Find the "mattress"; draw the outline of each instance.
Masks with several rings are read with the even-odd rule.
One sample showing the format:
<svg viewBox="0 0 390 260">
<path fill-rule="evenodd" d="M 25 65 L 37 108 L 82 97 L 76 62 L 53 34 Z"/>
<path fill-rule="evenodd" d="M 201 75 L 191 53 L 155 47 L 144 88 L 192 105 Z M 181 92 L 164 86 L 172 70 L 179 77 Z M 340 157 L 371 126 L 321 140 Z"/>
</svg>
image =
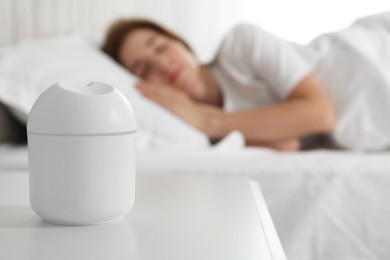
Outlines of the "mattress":
<svg viewBox="0 0 390 260">
<path fill-rule="evenodd" d="M 170 173 L 212 175 L 236 175 L 246 177 L 259 182 L 288 259 L 352 259 L 390 259 L 390 208 L 386 205 L 390 197 L 390 153 L 367 153 L 327 150 L 317 150 L 302 152 L 279 152 L 258 148 L 236 149 L 172 150 L 142 150 L 137 152 L 137 174 L 165 174 Z M 28 174 L 28 154 L 26 145 L 19 146 L 0 145 L 0 173 Z"/>
</svg>

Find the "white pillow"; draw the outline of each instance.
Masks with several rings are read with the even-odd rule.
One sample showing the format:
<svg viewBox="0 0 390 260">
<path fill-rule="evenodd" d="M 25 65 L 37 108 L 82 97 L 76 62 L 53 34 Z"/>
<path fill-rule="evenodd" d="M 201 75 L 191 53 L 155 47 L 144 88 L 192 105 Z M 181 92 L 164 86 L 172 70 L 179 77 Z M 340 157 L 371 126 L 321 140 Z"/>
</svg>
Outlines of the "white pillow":
<svg viewBox="0 0 390 260">
<path fill-rule="evenodd" d="M 91 81 L 100 81 L 105 82 L 119 89 L 128 99 L 132 105 L 136 115 L 138 128 L 138 149 L 189 147 L 195 147 L 199 148 L 208 146 L 208 137 L 196 129 L 190 126 L 157 105 L 142 97 L 134 87 L 136 78 L 129 73 L 110 58 L 82 37 L 74 35 L 38 40 L 26 41 L 8 50 L 0 60 L 0 99 L 22 123 L 26 124 L 29 111 L 37 98 L 43 91 L 57 82 L 70 81 L 85 85 Z"/>
</svg>

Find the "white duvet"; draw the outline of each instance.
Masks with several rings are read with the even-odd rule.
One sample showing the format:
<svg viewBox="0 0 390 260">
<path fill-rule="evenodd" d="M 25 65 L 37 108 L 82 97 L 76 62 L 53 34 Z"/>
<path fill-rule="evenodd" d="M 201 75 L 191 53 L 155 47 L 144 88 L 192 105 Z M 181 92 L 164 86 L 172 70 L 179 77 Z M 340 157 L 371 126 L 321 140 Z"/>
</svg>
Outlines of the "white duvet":
<svg viewBox="0 0 390 260">
<path fill-rule="evenodd" d="M 390 12 L 367 17 L 359 20 L 349 28 L 333 33 L 321 35 L 309 44 L 309 49 L 317 55 L 318 62 L 314 72 L 332 101 L 337 115 L 337 124 L 332 136 L 336 143 L 343 147 L 356 150 L 381 150 L 390 148 L 390 119 L 388 115 L 390 111 Z"/>
</svg>

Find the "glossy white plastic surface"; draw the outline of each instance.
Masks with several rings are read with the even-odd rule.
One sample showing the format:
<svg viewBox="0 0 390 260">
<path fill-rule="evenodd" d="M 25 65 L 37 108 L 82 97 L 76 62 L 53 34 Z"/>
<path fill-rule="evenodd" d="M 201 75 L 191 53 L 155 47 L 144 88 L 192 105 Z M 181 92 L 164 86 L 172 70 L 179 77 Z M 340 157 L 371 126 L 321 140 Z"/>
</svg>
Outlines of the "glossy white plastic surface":
<svg viewBox="0 0 390 260">
<path fill-rule="evenodd" d="M 60 137 L 56 136 L 42 136 L 38 135 L 29 137 L 30 203 L 35 212 L 45 220 L 52 223 L 75 225 L 99 224 L 112 221 L 122 217 L 130 210 L 134 203 L 135 179 L 135 135 L 101 136 Z"/>
<path fill-rule="evenodd" d="M 27 131 L 30 133 L 53 134 L 100 134 L 123 133 L 136 130 L 136 122 L 133 110 L 125 96 L 115 88 L 107 84 L 98 82 L 92 82 L 85 86 L 78 86 L 62 83 L 58 83 L 46 90 L 37 100 L 34 104 L 29 115 L 27 125 Z"/>
<path fill-rule="evenodd" d="M 86 225 L 107 223 L 120 219 L 132 208 L 135 198 L 135 133 L 136 125 L 133 110 L 125 97 L 114 88 L 106 84 L 94 82 L 85 87 L 69 86 L 65 88 L 58 84 L 45 91 L 35 103 L 30 114 L 27 127 L 28 135 L 29 168 L 30 178 L 30 200 L 33 210 L 47 222 L 69 225 Z"/>
</svg>

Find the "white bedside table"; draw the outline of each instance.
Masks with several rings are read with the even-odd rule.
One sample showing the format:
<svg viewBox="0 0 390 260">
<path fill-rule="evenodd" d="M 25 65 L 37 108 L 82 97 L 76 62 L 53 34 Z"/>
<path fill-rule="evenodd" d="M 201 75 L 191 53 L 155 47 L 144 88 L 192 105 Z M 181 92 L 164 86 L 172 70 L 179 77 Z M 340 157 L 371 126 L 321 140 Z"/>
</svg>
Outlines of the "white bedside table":
<svg viewBox="0 0 390 260">
<path fill-rule="evenodd" d="M 137 189 L 135 206 L 125 219 L 110 224 L 94 226 L 58 226 L 43 222 L 32 210 L 29 204 L 28 181 L 28 174 L 11 174 L 1 173 L 0 178 L 0 259 L 9 260 L 29 259 L 50 260 L 73 260 L 77 259 L 90 260 L 106 259 L 147 260 L 251 260 L 286 260 L 285 256 L 260 190 L 256 183 L 243 179 L 231 177 L 205 177 L 197 175 L 157 175 L 137 176 Z"/>
</svg>

